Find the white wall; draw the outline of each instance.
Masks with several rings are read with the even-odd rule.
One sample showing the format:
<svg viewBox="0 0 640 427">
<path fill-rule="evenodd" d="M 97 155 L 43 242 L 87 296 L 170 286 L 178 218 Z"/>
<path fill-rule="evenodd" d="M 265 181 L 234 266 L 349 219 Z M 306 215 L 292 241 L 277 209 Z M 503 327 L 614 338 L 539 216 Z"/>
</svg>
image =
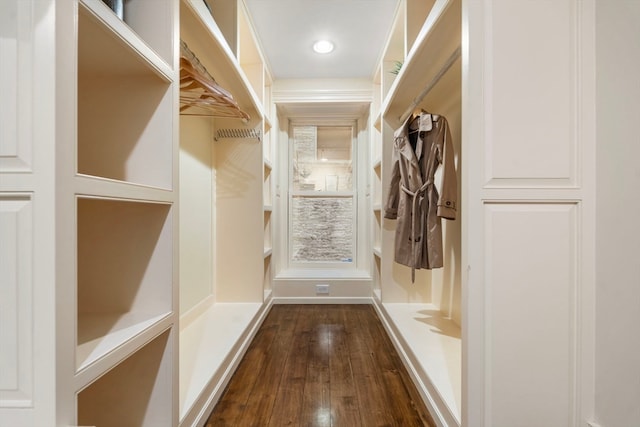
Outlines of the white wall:
<svg viewBox="0 0 640 427">
<path fill-rule="evenodd" d="M 640 187 L 640 133 L 638 129 L 640 108 L 640 0 L 598 0 L 596 4 L 597 92 L 597 201 L 596 328 L 596 380 L 595 411 L 596 419 L 602 427 L 624 427 L 640 425 L 640 278 Z"/>
</svg>

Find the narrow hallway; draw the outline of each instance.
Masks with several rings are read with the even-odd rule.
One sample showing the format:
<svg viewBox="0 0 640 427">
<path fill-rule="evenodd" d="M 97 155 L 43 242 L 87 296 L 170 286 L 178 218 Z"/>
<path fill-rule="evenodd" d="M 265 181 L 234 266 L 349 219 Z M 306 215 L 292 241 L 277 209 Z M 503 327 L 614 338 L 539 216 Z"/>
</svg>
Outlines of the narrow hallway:
<svg viewBox="0 0 640 427">
<path fill-rule="evenodd" d="M 431 426 L 435 425 L 371 305 L 274 305 L 257 334 L 209 419 L 205 427 L 224 426 L 404 426 Z"/>
</svg>

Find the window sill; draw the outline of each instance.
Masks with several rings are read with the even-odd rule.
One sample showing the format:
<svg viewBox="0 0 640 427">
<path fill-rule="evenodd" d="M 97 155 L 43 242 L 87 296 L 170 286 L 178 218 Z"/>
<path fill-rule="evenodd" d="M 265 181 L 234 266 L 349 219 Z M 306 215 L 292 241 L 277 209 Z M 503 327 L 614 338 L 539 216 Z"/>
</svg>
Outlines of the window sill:
<svg viewBox="0 0 640 427">
<path fill-rule="evenodd" d="M 370 280 L 371 276 L 370 272 L 366 270 L 352 269 L 337 269 L 321 268 L 315 269 L 311 268 L 303 269 L 300 268 L 296 269 L 285 269 L 277 273 L 274 280 L 301 279 L 361 279 Z"/>
</svg>

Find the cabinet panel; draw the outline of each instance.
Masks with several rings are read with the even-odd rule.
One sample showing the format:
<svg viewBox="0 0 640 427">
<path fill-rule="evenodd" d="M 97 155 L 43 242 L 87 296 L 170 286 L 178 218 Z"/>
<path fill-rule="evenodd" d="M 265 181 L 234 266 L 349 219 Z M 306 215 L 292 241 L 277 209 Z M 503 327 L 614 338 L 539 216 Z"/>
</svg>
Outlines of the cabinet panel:
<svg viewBox="0 0 640 427">
<path fill-rule="evenodd" d="M 493 124 L 488 128 L 487 173 L 487 182 L 493 186 L 570 186 L 576 183 L 576 163 L 577 87 L 579 76 L 575 71 L 578 39 L 575 6 L 575 1 L 566 0 L 553 2 L 509 1 L 494 2 L 488 11 L 492 26 L 487 38 L 488 63 L 492 63 L 491 78 L 487 80 L 488 122 Z M 539 37 L 541 24 L 546 34 L 553 34 L 553 37 Z"/>
<path fill-rule="evenodd" d="M 33 334 L 33 310 L 31 306 L 33 284 L 32 279 L 33 262 L 32 257 L 32 202 L 29 196 L 20 196 L 0 195 L 0 337 L 2 349 L 0 360 L 0 408 L 5 407 L 11 408 L 32 406 Z"/>
<path fill-rule="evenodd" d="M 0 109 L 0 172 L 30 171 L 32 162 L 31 155 L 32 150 L 29 135 L 31 123 L 32 77 L 32 33 L 33 29 L 32 10 L 33 6 L 28 2 L 16 0 L 0 1 L 0 28 L 2 28 L 2 36 L 0 40 Z"/>
<path fill-rule="evenodd" d="M 572 203 L 547 204 L 543 203 L 487 203 L 485 207 L 486 297 L 486 348 L 491 356 L 485 369 L 487 373 L 486 397 L 489 411 L 485 425 L 500 427 L 527 425 L 534 418 L 539 425 L 552 426 L 572 426 L 575 401 L 576 341 L 577 283 L 576 270 L 578 265 L 577 238 L 579 207 Z"/>
</svg>

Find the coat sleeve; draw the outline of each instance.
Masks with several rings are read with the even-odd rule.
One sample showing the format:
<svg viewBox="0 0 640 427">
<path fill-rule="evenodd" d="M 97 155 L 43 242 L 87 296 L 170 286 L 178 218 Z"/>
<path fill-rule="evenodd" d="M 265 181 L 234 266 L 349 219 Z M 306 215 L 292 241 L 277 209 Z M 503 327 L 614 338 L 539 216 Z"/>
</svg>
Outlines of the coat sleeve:
<svg viewBox="0 0 640 427">
<path fill-rule="evenodd" d="M 387 199 L 385 205 L 384 217 L 388 219 L 397 219 L 400 186 L 399 188 L 400 178 L 399 155 L 395 140 L 394 141 L 392 154 L 391 177 L 391 181 L 389 186 Z"/>
<path fill-rule="evenodd" d="M 445 121 L 443 132 L 443 139 L 440 151 L 440 162 L 443 168 L 442 180 L 441 183 L 440 196 L 437 209 L 437 215 L 440 217 L 453 220 L 456 219 L 457 209 L 457 176 L 455 168 L 455 155 L 448 123 Z"/>
</svg>

